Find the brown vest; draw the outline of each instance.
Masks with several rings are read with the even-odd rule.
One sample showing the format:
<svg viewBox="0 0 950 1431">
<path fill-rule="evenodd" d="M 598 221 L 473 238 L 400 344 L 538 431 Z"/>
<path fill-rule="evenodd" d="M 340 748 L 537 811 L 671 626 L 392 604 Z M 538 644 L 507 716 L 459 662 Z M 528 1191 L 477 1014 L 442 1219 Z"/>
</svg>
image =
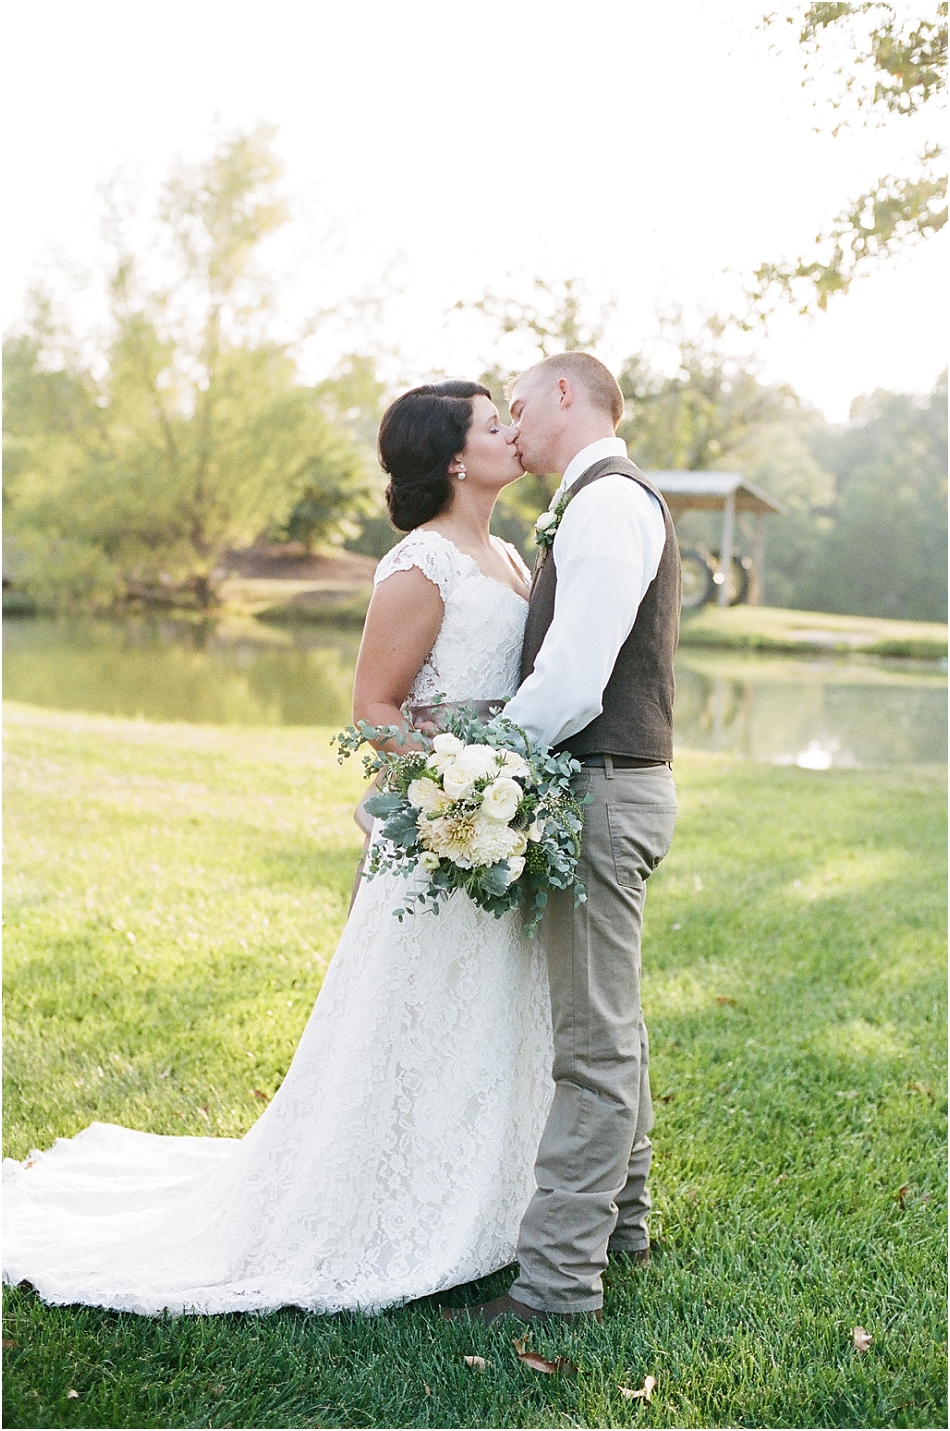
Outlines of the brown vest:
<svg viewBox="0 0 950 1431">
<path fill-rule="evenodd" d="M 603 696 L 603 711 L 584 729 L 565 740 L 559 747 L 579 756 L 600 753 L 666 762 L 672 761 L 673 658 L 678 639 L 681 592 L 680 558 L 672 519 L 660 493 L 633 463 L 620 456 L 601 460 L 586 470 L 570 487 L 571 496 L 608 474 L 626 475 L 660 500 L 667 537 L 657 572 L 640 605 L 633 628 L 619 652 Z M 521 681 L 530 674 L 554 614 L 557 574 L 552 549 L 542 549 L 536 562 L 522 656 Z"/>
</svg>

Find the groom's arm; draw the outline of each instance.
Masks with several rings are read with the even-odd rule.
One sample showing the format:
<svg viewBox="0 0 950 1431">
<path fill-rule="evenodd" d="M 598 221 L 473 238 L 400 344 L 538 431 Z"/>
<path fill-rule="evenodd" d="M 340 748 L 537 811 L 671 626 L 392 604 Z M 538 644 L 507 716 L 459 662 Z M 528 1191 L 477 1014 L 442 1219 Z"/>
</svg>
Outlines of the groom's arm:
<svg viewBox="0 0 950 1431">
<path fill-rule="evenodd" d="M 619 653 L 633 626 L 641 602 L 658 569 L 665 541 L 665 526 L 661 506 L 645 488 L 623 476 L 608 475 L 584 489 L 568 504 L 554 540 L 553 555 L 558 572 L 554 615 L 532 671 L 505 709 L 505 714 L 537 741 L 553 746 L 588 726 L 601 712 L 603 694 Z"/>
</svg>

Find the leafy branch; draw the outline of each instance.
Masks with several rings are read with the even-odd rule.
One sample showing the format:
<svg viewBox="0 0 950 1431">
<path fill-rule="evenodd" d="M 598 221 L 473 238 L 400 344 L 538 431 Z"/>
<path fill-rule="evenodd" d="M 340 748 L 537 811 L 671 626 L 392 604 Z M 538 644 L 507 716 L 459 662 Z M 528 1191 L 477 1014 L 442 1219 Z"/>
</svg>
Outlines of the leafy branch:
<svg viewBox="0 0 950 1431">
<path fill-rule="evenodd" d="M 846 44 L 846 56 L 833 73 L 843 81 L 843 91 L 830 102 L 838 112 L 850 107 L 831 131 L 835 136 L 855 118 L 864 124 L 915 115 L 946 90 L 948 0 L 939 0 L 930 15 L 910 21 L 888 0 L 820 0 L 797 12 L 765 16 L 765 28 L 783 22 L 797 28 L 797 41 L 805 53 L 805 83 L 812 82 L 826 46 L 838 38 Z M 835 220 L 815 238 L 813 251 L 794 260 L 762 263 L 754 272 L 754 281 L 747 293 L 754 321 L 765 321 L 783 301 L 795 303 L 802 314 L 824 311 L 833 295 L 847 293 L 854 279 L 913 243 L 930 238 L 945 226 L 947 177 L 939 163 L 945 150 L 932 143 L 918 157 L 918 171 L 914 176 L 886 175 L 870 190 L 849 202 Z"/>
</svg>

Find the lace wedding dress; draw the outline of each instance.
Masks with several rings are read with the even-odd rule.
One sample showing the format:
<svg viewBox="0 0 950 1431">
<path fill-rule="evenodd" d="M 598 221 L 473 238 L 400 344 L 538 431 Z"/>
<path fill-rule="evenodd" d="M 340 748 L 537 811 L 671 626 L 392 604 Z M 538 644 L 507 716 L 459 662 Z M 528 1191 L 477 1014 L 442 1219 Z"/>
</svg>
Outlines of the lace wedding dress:
<svg viewBox="0 0 950 1431">
<path fill-rule="evenodd" d="M 350 1308 L 370 1312 L 477 1278 L 514 1260 L 518 1224 L 533 1190 L 533 1163 L 553 1091 L 549 1001 L 538 941 L 525 938 L 517 913 L 497 920 L 459 894 L 436 917 L 428 912 L 399 923 L 392 913 L 406 890 L 398 876 L 381 876 L 363 883 L 288 1073 L 274 1100 L 243 1139 L 161 1136 L 98 1123 L 21 1163 L 8 1162 L 5 1192 L 4 1280 L 31 1282 L 48 1303 L 83 1303 L 140 1313 L 264 1311 L 291 1304 L 326 1313 Z M 414 532 L 382 561 L 375 580 L 416 565 L 439 587 L 445 606 L 443 626 L 411 692 L 410 704 L 507 696 L 516 688 L 526 604 L 516 593 L 480 573 L 476 563 L 434 532 Z"/>
</svg>

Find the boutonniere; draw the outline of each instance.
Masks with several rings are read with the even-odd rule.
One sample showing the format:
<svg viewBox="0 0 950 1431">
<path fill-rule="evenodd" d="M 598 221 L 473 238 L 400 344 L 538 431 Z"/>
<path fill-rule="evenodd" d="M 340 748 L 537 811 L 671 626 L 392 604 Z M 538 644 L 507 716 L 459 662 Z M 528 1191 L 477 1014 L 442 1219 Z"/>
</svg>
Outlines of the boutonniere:
<svg viewBox="0 0 950 1431">
<path fill-rule="evenodd" d="M 534 538 L 536 546 L 547 549 L 551 547 L 567 506 L 573 493 L 568 489 L 553 507 L 540 514 L 534 525 Z"/>
</svg>

